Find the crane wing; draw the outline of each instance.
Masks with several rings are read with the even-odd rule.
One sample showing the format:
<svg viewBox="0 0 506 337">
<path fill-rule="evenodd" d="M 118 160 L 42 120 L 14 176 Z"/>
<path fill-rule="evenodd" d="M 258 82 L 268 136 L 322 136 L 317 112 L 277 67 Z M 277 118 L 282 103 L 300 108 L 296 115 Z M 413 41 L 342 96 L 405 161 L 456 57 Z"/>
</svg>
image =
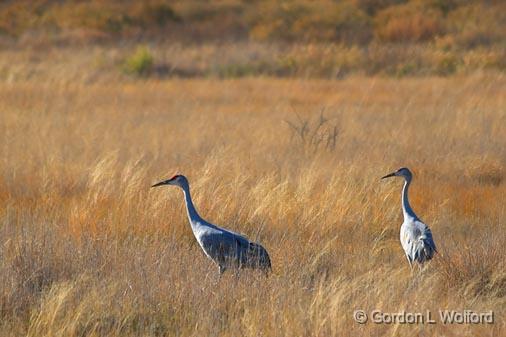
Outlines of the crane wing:
<svg viewBox="0 0 506 337">
<path fill-rule="evenodd" d="M 437 252 L 431 231 L 428 226 L 416 219 L 415 221 L 405 224 L 401 228 L 401 243 L 407 257 L 410 262 L 416 261 L 422 263 L 432 258 L 435 252 Z"/>
<path fill-rule="evenodd" d="M 271 268 L 270 258 L 264 247 L 259 244 L 250 241 L 243 236 L 226 230 L 218 231 L 214 230 L 201 234 L 201 245 L 207 255 L 216 262 L 219 266 L 228 266 L 235 265 L 239 267 L 249 267 L 267 269 Z"/>
</svg>

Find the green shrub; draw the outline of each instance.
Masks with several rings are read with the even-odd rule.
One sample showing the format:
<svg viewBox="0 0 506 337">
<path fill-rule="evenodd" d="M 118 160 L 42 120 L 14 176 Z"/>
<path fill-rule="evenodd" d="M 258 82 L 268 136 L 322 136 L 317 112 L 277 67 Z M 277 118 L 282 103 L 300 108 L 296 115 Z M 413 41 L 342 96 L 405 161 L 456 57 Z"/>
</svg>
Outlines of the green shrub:
<svg viewBox="0 0 506 337">
<path fill-rule="evenodd" d="M 148 75 L 151 71 L 153 67 L 154 62 L 154 58 L 149 50 L 146 46 L 139 46 L 134 53 L 130 56 L 126 58 L 123 64 L 123 69 L 125 73 L 132 75 L 140 76 L 144 76 Z"/>
</svg>

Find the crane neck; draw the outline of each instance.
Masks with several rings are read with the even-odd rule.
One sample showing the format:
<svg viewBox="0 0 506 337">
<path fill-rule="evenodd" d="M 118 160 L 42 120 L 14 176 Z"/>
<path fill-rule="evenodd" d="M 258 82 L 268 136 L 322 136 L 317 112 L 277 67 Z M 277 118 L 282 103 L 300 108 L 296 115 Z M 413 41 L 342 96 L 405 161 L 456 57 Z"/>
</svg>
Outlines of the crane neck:
<svg viewBox="0 0 506 337">
<path fill-rule="evenodd" d="M 190 188 L 188 183 L 180 185 L 184 194 L 186 207 L 187 211 L 187 215 L 191 225 L 193 227 L 195 223 L 199 223 L 202 222 L 202 219 L 198 213 L 193 203 L 190 192 Z"/>
<path fill-rule="evenodd" d="M 405 178 L 405 180 L 402 192 L 402 206 L 404 219 L 409 218 L 413 218 L 417 219 L 417 217 L 410 205 L 409 200 L 408 193 L 409 187 L 411 183 L 411 178 Z"/>
</svg>

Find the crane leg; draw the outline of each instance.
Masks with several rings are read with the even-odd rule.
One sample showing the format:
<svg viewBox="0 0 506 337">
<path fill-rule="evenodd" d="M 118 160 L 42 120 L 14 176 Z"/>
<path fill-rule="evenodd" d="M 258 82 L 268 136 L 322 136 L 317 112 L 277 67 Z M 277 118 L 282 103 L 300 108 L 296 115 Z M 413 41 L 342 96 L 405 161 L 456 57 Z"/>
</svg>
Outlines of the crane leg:
<svg viewBox="0 0 506 337">
<path fill-rule="evenodd" d="M 219 282 L 220 281 L 223 274 L 227 268 L 225 266 L 219 265 L 219 270 L 218 281 L 216 282 Z"/>
<path fill-rule="evenodd" d="M 216 285 L 220 282 L 222 275 L 226 269 L 226 267 L 219 265 L 218 264 L 219 270 L 218 276 L 215 282 L 215 286 Z"/>
<path fill-rule="evenodd" d="M 410 266 L 411 274 L 413 271 L 413 265 L 411 259 L 410 260 L 409 256 L 406 255 L 408 262 Z"/>
</svg>

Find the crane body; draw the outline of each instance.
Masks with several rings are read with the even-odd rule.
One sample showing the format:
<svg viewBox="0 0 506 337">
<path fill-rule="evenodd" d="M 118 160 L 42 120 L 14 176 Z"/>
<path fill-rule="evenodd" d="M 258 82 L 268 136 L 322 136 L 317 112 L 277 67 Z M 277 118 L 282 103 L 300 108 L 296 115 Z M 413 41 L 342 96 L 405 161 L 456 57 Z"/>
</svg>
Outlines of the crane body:
<svg viewBox="0 0 506 337">
<path fill-rule="evenodd" d="M 271 263 L 269 255 L 266 249 L 258 243 L 252 242 L 242 235 L 219 227 L 204 220 L 200 216 L 196 210 L 191 197 L 189 185 L 187 178 L 182 175 L 176 175 L 170 179 L 158 183 L 152 186 L 173 185 L 178 186 L 183 190 L 188 218 L 193 233 L 204 253 L 208 257 L 218 265 L 220 276 L 227 269 L 239 269 L 246 268 L 261 269 L 267 274 L 271 269 Z"/>
<path fill-rule="evenodd" d="M 402 168 L 383 177 L 381 179 L 397 176 L 404 178 L 404 185 L 402 191 L 402 207 L 404 220 L 400 230 L 400 241 L 411 268 L 414 262 L 421 264 L 433 258 L 434 255 L 437 251 L 432 235 L 432 233 L 428 226 L 419 219 L 412 209 L 409 202 L 408 193 L 409 187 L 412 180 L 412 172 L 407 168 Z"/>
</svg>

